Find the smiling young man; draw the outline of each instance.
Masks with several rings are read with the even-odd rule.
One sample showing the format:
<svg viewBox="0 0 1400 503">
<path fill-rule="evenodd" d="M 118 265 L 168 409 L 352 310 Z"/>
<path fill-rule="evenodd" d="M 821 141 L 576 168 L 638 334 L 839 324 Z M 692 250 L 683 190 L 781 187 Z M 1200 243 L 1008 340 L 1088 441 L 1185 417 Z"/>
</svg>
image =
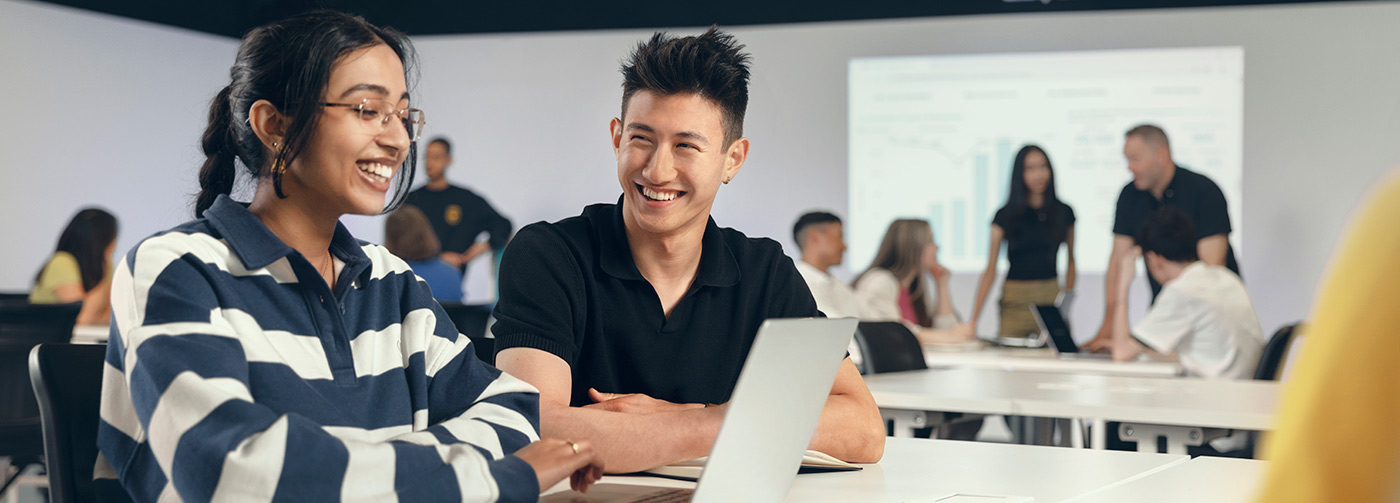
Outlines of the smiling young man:
<svg viewBox="0 0 1400 503">
<path fill-rule="evenodd" d="M 741 133 L 747 101 L 748 57 L 732 37 L 713 28 L 700 36 L 677 38 L 659 33 L 638 46 L 624 66 L 622 114 L 609 124 L 622 195 L 616 204 L 588 205 L 580 215 L 554 223 L 536 223 L 521 230 L 507 249 L 501 265 L 500 300 L 494 312 L 498 367 L 535 385 L 541 392 L 541 429 L 546 435 L 591 440 L 610 472 L 630 472 L 709 454 L 727 403 L 760 323 L 769 318 L 818 316 L 815 302 L 793 264 L 774 240 L 748 238 L 736 230 L 719 227 L 709 216 L 719 186 L 733 180 L 745 162 L 750 143 Z M 843 362 L 810 447 L 852 462 L 874 462 L 883 455 L 883 424 L 873 399 L 850 360 Z"/>
</svg>

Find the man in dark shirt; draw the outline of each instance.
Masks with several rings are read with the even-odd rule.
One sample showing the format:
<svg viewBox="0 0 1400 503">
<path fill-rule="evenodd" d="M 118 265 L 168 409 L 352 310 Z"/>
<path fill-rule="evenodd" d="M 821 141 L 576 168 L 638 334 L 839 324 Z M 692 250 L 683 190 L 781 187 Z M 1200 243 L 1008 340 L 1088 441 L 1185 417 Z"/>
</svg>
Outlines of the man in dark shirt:
<svg viewBox="0 0 1400 503">
<path fill-rule="evenodd" d="M 622 195 L 616 204 L 589 205 L 579 216 L 552 223 L 536 223 L 522 229 L 503 256 L 495 333 L 498 367 L 536 386 L 541 392 L 541 430 L 545 436 L 591 440 L 609 472 L 631 472 L 709 454 L 729 398 L 760 324 L 767 318 L 819 316 L 814 300 L 793 264 L 774 240 L 749 238 L 735 230 L 718 227 L 709 215 L 716 193 L 738 173 L 748 154 L 749 140 L 742 137 L 742 118 L 747 105 L 748 57 L 732 37 L 713 28 L 700 36 L 677 38 L 660 33 L 638 46 L 624 66 L 622 114 L 610 124 Z M 884 427 L 877 406 L 849 358 L 842 363 L 810 447 L 849 461 L 874 462 L 883 454 Z"/>
<path fill-rule="evenodd" d="M 1197 256 L 1206 264 L 1226 267 L 1238 276 L 1240 271 L 1227 237 L 1232 229 L 1223 192 L 1214 182 L 1205 176 L 1176 165 L 1172 158 L 1168 139 L 1162 128 L 1152 125 L 1140 125 L 1126 132 L 1124 152 L 1134 181 L 1125 186 L 1118 199 L 1114 227 L 1114 243 L 1106 273 L 1106 292 L 1111 292 L 1119 279 L 1117 263 L 1136 246 L 1133 238 L 1151 213 L 1160 207 L 1169 205 L 1179 209 L 1191 219 L 1197 231 Z M 1096 337 L 1083 347 L 1092 350 L 1109 350 L 1112 346 L 1111 328 L 1117 300 L 1115 295 L 1106 295 L 1106 308 L 1104 321 Z M 1149 281 L 1154 301 L 1161 288 L 1161 284 L 1149 275 Z"/>
<path fill-rule="evenodd" d="M 418 207 L 424 212 L 441 243 L 441 258 L 446 262 L 464 270 L 467 263 L 490 250 L 502 250 L 509 239 L 512 228 L 511 222 L 495 210 L 485 199 L 468 189 L 449 184 L 445 176 L 446 169 L 451 162 L 451 143 L 445 138 L 437 137 L 428 144 L 424 158 L 428 183 L 423 187 L 409 193 L 405 203 Z M 484 232 L 488 234 L 489 240 L 477 243 L 477 237 Z"/>
</svg>

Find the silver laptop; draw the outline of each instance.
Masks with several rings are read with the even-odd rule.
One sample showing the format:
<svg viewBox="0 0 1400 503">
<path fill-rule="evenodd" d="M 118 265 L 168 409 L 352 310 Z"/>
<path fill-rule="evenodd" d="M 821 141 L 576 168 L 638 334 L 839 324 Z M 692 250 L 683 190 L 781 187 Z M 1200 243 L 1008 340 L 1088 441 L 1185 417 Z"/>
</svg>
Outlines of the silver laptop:
<svg viewBox="0 0 1400 503">
<path fill-rule="evenodd" d="M 1037 305 L 1030 308 L 1043 335 L 1047 333 L 1052 346 L 1061 358 L 1111 359 L 1111 355 L 1107 353 L 1094 353 L 1081 350 L 1074 341 L 1069 328 L 1062 315 L 1060 308 L 1052 305 Z"/>
<path fill-rule="evenodd" d="M 761 326 L 736 384 L 716 440 L 694 491 L 622 484 L 597 484 L 585 494 L 569 491 L 543 496 L 541 502 L 574 502 L 578 503 L 652 501 L 687 501 L 699 503 L 744 501 L 777 502 L 785 498 L 815 430 L 820 414 L 858 323 L 854 318 L 814 319 L 769 319 Z"/>
</svg>

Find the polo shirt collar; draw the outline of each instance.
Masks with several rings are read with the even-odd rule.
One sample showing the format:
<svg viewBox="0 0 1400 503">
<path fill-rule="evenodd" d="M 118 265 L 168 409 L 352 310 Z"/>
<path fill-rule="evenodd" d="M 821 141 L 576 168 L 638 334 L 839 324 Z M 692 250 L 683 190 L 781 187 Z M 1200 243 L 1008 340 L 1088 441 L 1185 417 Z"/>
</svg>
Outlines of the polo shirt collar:
<svg viewBox="0 0 1400 503">
<path fill-rule="evenodd" d="M 646 281 L 637 268 L 628 243 L 622 212 L 623 198 L 619 197 L 618 202 L 611 207 L 611 211 L 600 211 L 607 206 L 600 205 L 599 211 L 592 216 L 596 238 L 600 243 L 600 265 L 605 273 L 618 279 Z M 741 277 L 741 271 L 737 260 L 714 220 L 709 217 L 702 239 L 702 254 L 693 287 L 703 286 L 726 287 L 737 285 Z"/>
<path fill-rule="evenodd" d="M 1182 174 L 1186 170 L 1179 165 L 1174 165 L 1174 170 L 1172 178 L 1168 186 L 1164 191 L 1162 200 L 1160 201 L 1165 202 L 1166 200 L 1174 198 L 1178 189 L 1178 183 L 1182 178 Z"/>
<path fill-rule="evenodd" d="M 211 207 L 205 212 L 204 217 L 222 236 L 246 270 L 262 269 L 283 258 L 295 254 L 296 250 L 287 245 L 278 237 L 259 219 L 248 210 L 246 204 L 235 201 L 225 195 L 219 195 Z M 370 260 L 361 248 L 359 243 L 341 223 L 337 223 L 330 245 L 330 251 L 345 264 L 345 269 L 363 282 L 371 272 Z"/>
</svg>

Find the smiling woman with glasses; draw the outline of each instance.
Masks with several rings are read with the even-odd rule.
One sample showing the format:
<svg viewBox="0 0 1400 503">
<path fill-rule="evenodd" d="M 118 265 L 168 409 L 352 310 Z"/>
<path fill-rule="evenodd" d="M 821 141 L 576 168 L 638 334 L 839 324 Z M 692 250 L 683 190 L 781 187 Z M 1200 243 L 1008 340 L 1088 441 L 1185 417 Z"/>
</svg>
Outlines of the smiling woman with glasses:
<svg viewBox="0 0 1400 503">
<path fill-rule="evenodd" d="M 413 52 L 405 35 L 343 13 L 317 10 L 253 30 L 243 39 L 227 85 L 211 102 L 194 220 L 144 240 L 117 265 L 112 281 L 112 330 L 103 385 L 96 490 L 100 500 L 359 501 L 535 501 L 540 491 L 568 477 L 576 489 L 586 489 L 603 472 L 586 440 L 538 439 L 538 393 L 532 386 L 483 363 L 406 263 L 381 247 L 355 239 L 338 220 L 345 214 L 374 215 L 397 207 L 412 179 L 417 139 L 425 123 L 423 111 L 411 107 L 406 76 Z M 254 186 L 250 204 L 230 199 L 240 169 Z"/>
</svg>

